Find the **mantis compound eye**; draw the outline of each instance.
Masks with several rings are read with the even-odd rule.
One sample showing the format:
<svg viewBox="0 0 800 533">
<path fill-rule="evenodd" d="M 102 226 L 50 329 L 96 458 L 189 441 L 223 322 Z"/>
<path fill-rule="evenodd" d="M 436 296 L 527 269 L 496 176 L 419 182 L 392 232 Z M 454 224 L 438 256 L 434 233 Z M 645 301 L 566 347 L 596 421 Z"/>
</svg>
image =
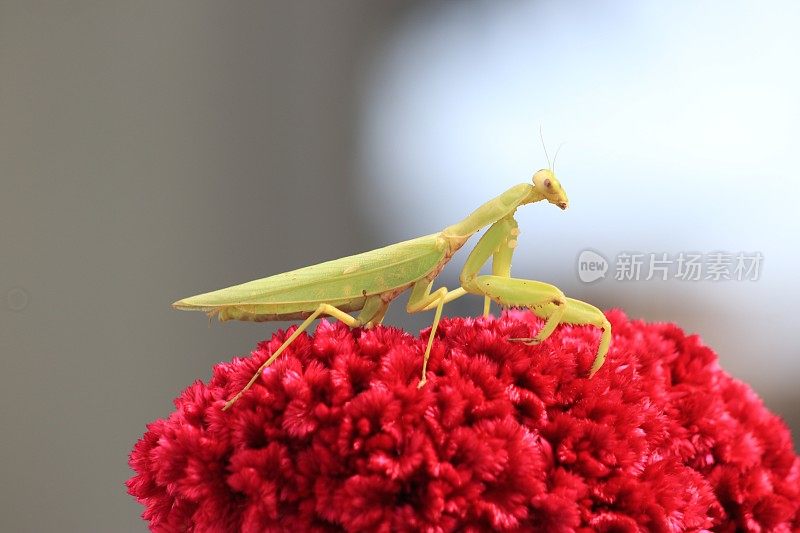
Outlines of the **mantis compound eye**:
<svg viewBox="0 0 800 533">
<path fill-rule="evenodd" d="M 544 185 L 548 190 L 552 190 L 553 188 L 552 181 L 548 178 L 543 181 Z"/>
</svg>

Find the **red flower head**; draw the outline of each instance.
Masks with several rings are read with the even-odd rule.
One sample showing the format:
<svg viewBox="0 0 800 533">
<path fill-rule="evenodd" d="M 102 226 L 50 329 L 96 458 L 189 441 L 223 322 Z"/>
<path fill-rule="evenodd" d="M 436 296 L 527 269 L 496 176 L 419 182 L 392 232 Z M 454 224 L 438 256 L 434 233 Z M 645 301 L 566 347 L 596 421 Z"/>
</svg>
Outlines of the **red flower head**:
<svg viewBox="0 0 800 533">
<path fill-rule="evenodd" d="M 711 350 L 673 325 L 630 321 L 619 311 L 608 313 L 615 336 L 604 367 L 591 379 L 586 378 L 597 346 L 597 328 L 560 326 L 546 342 L 530 347 L 507 339 L 531 336 L 542 324 L 531 312 L 509 311 L 500 318 L 454 318 L 441 321 L 430 360 L 428 384 L 417 388 L 425 342 L 391 327 L 352 331 L 341 324 L 321 323 L 314 337 L 301 335 L 229 412 L 220 409 L 292 330 L 260 344 L 250 357 L 216 365 L 210 384 L 194 383 L 176 401 L 176 410 L 167 419 L 154 422 L 134 448 L 129 463 L 136 473 L 127 483 L 130 493 L 146 507 L 143 515 L 154 531 L 607 531 L 792 531 L 800 528 L 800 459 L 794 454 L 790 435 L 780 419 L 766 410 L 752 390 L 723 372 Z"/>
</svg>

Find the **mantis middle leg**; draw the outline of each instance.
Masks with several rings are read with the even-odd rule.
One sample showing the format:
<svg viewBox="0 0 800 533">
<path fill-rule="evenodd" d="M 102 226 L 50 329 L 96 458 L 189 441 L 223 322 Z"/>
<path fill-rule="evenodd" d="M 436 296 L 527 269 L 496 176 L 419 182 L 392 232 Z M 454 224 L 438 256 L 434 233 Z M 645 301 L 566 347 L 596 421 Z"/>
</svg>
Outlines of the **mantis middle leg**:
<svg viewBox="0 0 800 533">
<path fill-rule="evenodd" d="M 422 375 L 417 388 L 424 386 L 427 380 L 427 366 L 434 337 L 440 321 L 443 307 L 444 304 L 464 295 L 467 292 L 461 288 L 449 292 L 446 287 L 442 287 L 431 293 L 432 282 L 425 278 L 414 283 L 406 308 L 407 312 L 414 313 L 431 309 L 435 307 L 436 310 L 423 360 Z"/>
<path fill-rule="evenodd" d="M 222 410 L 226 411 L 245 393 L 249 390 L 258 378 L 297 337 L 310 326 L 312 322 L 322 315 L 332 316 L 352 328 L 359 327 L 370 322 L 378 315 L 382 318 L 388 304 L 382 301 L 379 296 L 371 296 L 366 301 L 360 314 L 355 318 L 337 308 L 326 303 L 320 304 L 314 312 L 310 314 L 281 345 L 257 370 L 246 385 L 233 397 L 226 403 Z"/>
</svg>

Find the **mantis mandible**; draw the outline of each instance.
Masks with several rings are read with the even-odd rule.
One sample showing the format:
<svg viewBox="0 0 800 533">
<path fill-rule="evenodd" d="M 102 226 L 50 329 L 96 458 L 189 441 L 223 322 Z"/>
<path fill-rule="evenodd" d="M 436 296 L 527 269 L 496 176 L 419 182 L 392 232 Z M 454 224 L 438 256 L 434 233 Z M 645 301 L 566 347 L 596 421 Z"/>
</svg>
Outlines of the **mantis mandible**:
<svg viewBox="0 0 800 533">
<path fill-rule="evenodd" d="M 533 175 L 532 182 L 517 185 L 482 205 L 464 219 L 438 232 L 378 249 L 180 300 L 172 304 L 176 309 L 205 311 L 210 317 L 217 315 L 220 321 L 235 320 L 257 321 L 304 320 L 256 372 L 247 385 L 227 402 L 222 410 L 227 410 L 247 391 L 266 368 L 316 319 L 322 316 L 330 316 L 352 327 L 370 328 L 382 322 L 390 302 L 406 290 L 411 289 L 406 311 L 414 313 L 436 309 L 424 356 L 419 388 L 426 384 L 428 359 L 444 305 L 466 294 L 484 296 L 484 315 L 488 315 L 492 300 L 505 307 L 526 307 L 546 322 L 535 337 L 510 340 L 533 344 L 544 341 L 560 323 L 597 326 L 602 330 L 598 350 L 590 371 L 590 378 L 602 366 L 611 341 L 611 326 L 601 311 L 590 304 L 567 297 L 555 286 L 542 282 L 511 277 L 511 260 L 520 233 L 514 214 L 520 206 L 544 200 L 564 210 L 568 207 L 568 198 L 552 170 L 542 168 Z M 432 292 L 433 282 L 443 268 L 471 236 L 486 226 L 490 226 L 470 253 L 460 275 L 460 286 L 452 291 L 443 286 Z M 492 258 L 492 274 L 480 276 L 480 268 Z M 348 313 L 361 311 L 355 318 Z"/>
</svg>

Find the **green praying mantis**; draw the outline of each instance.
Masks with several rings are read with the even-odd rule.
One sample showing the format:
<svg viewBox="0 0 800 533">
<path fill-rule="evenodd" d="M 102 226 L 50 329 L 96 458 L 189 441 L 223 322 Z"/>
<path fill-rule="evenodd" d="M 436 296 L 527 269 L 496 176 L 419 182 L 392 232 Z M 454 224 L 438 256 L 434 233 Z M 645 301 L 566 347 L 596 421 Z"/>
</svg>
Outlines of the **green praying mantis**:
<svg viewBox="0 0 800 533">
<path fill-rule="evenodd" d="M 526 307 L 546 322 L 535 337 L 510 339 L 532 345 L 544 341 L 560 323 L 597 326 L 602 332 L 597 353 L 590 370 L 590 378 L 602 366 L 611 341 L 611 325 L 599 309 L 585 302 L 566 297 L 557 287 L 543 282 L 511 277 L 511 260 L 520 232 L 514 214 L 519 207 L 544 200 L 564 210 L 568 207 L 568 197 L 551 169 L 541 169 L 533 175 L 532 182 L 516 185 L 481 206 L 464 219 L 438 232 L 371 251 L 311 266 L 180 300 L 172 305 L 177 309 L 203 311 L 222 320 L 267 321 L 305 319 L 300 325 L 260 367 L 245 386 L 224 405 L 226 411 L 249 389 L 262 373 L 317 317 L 330 316 L 352 327 L 371 328 L 381 323 L 390 303 L 404 291 L 411 289 L 406 311 L 414 313 L 436 309 L 424 356 L 419 388 L 426 383 L 428 361 L 444 304 L 468 294 L 484 296 L 484 315 L 488 315 L 491 300 L 505 307 Z M 470 253 L 460 275 L 460 286 L 452 291 L 443 286 L 432 292 L 433 282 L 448 262 L 470 237 L 488 225 L 489 227 Z M 492 259 L 492 274 L 480 275 L 480 269 Z M 360 311 L 356 318 L 348 313 Z"/>
</svg>

